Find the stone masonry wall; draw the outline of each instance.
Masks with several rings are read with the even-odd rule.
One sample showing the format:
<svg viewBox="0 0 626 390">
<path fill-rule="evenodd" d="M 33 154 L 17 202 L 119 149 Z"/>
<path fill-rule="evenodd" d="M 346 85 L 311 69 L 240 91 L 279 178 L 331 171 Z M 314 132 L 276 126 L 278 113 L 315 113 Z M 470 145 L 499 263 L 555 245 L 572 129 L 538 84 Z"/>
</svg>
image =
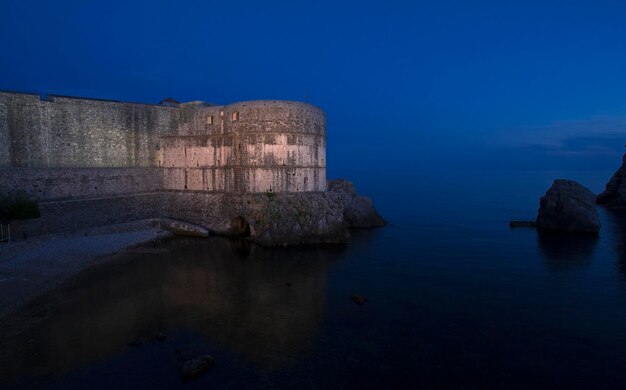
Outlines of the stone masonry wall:
<svg viewBox="0 0 626 390">
<path fill-rule="evenodd" d="M 183 103 L 177 107 L 116 102 L 112 101 L 54 96 L 41 100 L 38 95 L 0 92 L 0 168 L 96 168 L 163 167 L 162 178 L 156 179 L 162 189 L 225 192 L 313 192 L 326 190 L 326 131 L 325 114 L 317 107 L 304 103 L 268 100 L 243 102 L 224 106 L 212 106 L 202 102 Z M 37 184 L 32 191 L 57 197 L 60 193 L 90 195 L 84 184 L 86 174 L 80 173 L 79 183 L 73 183 L 68 173 L 28 173 L 23 177 L 33 179 Z M 69 187 L 63 190 L 42 190 L 41 181 L 46 180 L 46 187 L 51 188 L 54 174 Z M 100 188 L 95 182 L 93 188 Z"/>
<path fill-rule="evenodd" d="M 50 96 L 45 100 L 41 100 L 38 95 L 0 92 L 0 167 L 139 167 L 158 166 L 161 154 L 159 137 L 176 133 L 180 116 L 179 108 L 158 105 L 136 104 L 102 100 Z"/>
<path fill-rule="evenodd" d="M 152 192 L 162 190 L 162 174 L 158 168 L 0 168 L 0 192 L 24 191 L 34 199 L 39 200 L 64 199 L 109 196 L 133 193 Z"/>
<path fill-rule="evenodd" d="M 183 108 L 183 119 L 177 136 L 162 137 L 164 177 L 164 188 L 171 190 L 195 190 L 237 192 L 299 192 L 326 191 L 325 165 L 326 152 L 325 145 L 326 123 L 323 111 L 309 104 L 294 102 L 264 100 L 238 103 L 225 106 L 208 106 L 196 105 L 193 110 Z"/>
<path fill-rule="evenodd" d="M 24 221 L 23 228 L 29 235 L 53 233 L 149 218 L 172 217 L 200 223 L 218 232 L 228 232 L 235 217 L 243 215 L 261 221 L 270 198 L 264 192 L 307 193 L 307 201 L 333 204 L 322 192 L 326 191 L 326 120 L 324 112 L 317 107 L 304 103 L 268 100 L 244 102 L 223 106 L 213 106 L 199 101 L 170 106 L 126 103 L 113 101 L 52 96 L 42 100 L 38 94 L 0 92 L 0 192 L 23 190 L 40 202 L 41 218 Z M 285 207 L 296 207 L 297 197 L 285 199 Z M 341 225 L 341 221 L 330 218 L 332 226 Z M 308 230 L 304 229 L 300 240 L 304 240 Z M 320 233 L 317 238 L 330 239 Z"/>
<path fill-rule="evenodd" d="M 29 236 L 67 232 L 72 232 L 82 229 L 117 224 L 158 217 L 161 215 L 161 192 L 134 194 L 117 196 L 55 201 L 44 201 L 39 204 L 41 214 L 40 218 L 24 220 L 21 225 L 21 231 Z"/>
</svg>

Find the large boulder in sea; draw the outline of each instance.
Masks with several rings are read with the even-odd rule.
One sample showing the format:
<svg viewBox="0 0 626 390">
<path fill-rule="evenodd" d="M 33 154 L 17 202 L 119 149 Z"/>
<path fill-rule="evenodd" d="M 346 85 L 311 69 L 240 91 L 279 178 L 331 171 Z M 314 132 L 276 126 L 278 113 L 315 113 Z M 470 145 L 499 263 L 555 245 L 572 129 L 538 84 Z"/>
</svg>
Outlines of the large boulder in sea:
<svg viewBox="0 0 626 390">
<path fill-rule="evenodd" d="M 384 226 L 386 222 L 378 213 L 374 207 L 370 198 L 358 194 L 352 182 L 341 179 L 327 181 L 328 192 L 338 194 L 344 206 L 344 218 L 349 227 L 354 227 L 359 228 Z"/>
<path fill-rule="evenodd" d="M 610 209 L 626 209 L 626 154 L 625 154 L 620 168 L 616 171 L 607 184 L 604 192 L 599 195 L 596 200 L 598 204 L 600 204 Z"/>
<path fill-rule="evenodd" d="M 556 179 L 546 193 L 540 200 L 540 207 L 538 211 L 537 223 L 537 227 L 545 230 L 587 233 L 597 234 L 601 226 L 598 212 L 595 205 L 596 197 L 590 190 L 575 181 L 562 179 Z"/>
</svg>

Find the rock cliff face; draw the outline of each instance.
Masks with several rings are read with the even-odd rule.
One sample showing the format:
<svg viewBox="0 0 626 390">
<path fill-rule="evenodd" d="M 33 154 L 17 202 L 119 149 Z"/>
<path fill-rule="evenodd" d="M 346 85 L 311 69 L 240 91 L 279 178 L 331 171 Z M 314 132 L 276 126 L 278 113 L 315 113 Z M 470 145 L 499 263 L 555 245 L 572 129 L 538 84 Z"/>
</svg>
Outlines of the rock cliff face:
<svg viewBox="0 0 626 390">
<path fill-rule="evenodd" d="M 344 243 L 348 237 L 347 226 L 343 217 L 343 206 L 339 197 L 331 193 L 311 194 L 299 195 L 278 195 L 267 201 L 264 207 L 258 208 L 251 214 L 251 237 L 254 242 L 266 246 L 321 243 Z"/>
<path fill-rule="evenodd" d="M 352 182 L 340 179 L 327 181 L 328 192 L 338 194 L 343 205 L 344 213 L 344 218 L 349 227 L 361 228 L 362 227 L 375 227 L 384 226 L 386 223 L 378 213 L 374 207 L 370 198 L 364 196 L 358 195 Z"/>
<path fill-rule="evenodd" d="M 333 180 L 328 182 L 328 191 L 324 193 L 292 194 L 266 194 L 262 196 L 256 196 L 257 202 L 246 214 L 249 219 L 251 239 L 256 243 L 267 246 L 321 243 L 338 243 L 345 242 L 349 236 L 348 228 L 353 227 L 364 228 L 384 226 L 385 222 L 372 205 L 372 201 L 368 198 L 357 194 L 352 183 L 342 180 Z M 246 201 L 245 206 L 249 207 L 255 203 Z"/>
<path fill-rule="evenodd" d="M 559 231 L 589 233 L 597 234 L 601 226 L 598 213 L 595 204 L 595 195 L 588 189 L 575 181 L 560 179 L 556 179 L 546 193 L 540 200 L 540 207 L 538 211 L 537 223 L 537 227 L 541 229 Z"/>
<path fill-rule="evenodd" d="M 163 193 L 162 206 L 162 215 L 167 218 L 174 218 L 189 222 L 205 228 L 216 234 L 248 236 L 252 241 L 264 246 L 278 246 L 325 243 L 342 243 L 348 239 L 348 227 L 372 227 L 383 226 L 385 222 L 375 210 L 370 199 L 357 194 L 352 183 L 342 180 L 329 181 L 329 191 L 293 194 L 284 193 L 246 194 L 220 194 L 197 192 L 174 191 Z"/>
<path fill-rule="evenodd" d="M 626 209 L 626 155 L 625 153 L 621 167 L 616 171 L 607 184 L 604 192 L 597 196 L 597 203 L 611 209 Z"/>
</svg>

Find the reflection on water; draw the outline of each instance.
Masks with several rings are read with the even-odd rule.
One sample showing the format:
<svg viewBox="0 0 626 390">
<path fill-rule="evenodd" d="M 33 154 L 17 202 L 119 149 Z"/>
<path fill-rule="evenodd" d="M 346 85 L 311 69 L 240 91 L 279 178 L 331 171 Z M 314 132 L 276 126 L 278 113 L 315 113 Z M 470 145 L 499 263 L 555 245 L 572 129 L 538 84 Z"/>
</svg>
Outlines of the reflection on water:
<svg viewBox="0 0 626 390">
<path fill-rule="evenodd" d="M 626 211 L 613 211 L 607 210 L 606 215 L 612 229 L 614 237 L 614 243 L 617 260 L 617 268 L 620 274 L 626 279 Z"/>
<path fill-rule="evenodd" d="M 549 232 L 537 230 L 537 241 L 540 249 L 544 256 L 547 265 L 552 268 L 566 268 L 576 266 L 586 265 L 590 262 L 598 242 L 598 237 L 593 235 L 581 234 L 572 234 L 553 232 Z"/>
<path fill-rule="evenodd" d="M 90 271 L 0 325 L 0 383 L 10 375 L 27 388 L 51 384 L 60 388 L 180 387 L 177 365 L 187 351 L 213 354 L 216 363 L 211 373 L 188 385 L 193 387 L 244 388 L 437 388 L 503 389 L 624 388 L 626 345 L 626 233 L 626 217 L 599 209 L 603 226 L 599 237 L 544 235 L 528 229 L 508 229 L 506 223 L 512 214 L 533 215 L 536 211 L 536 198 L 557 175 L 543 172 L 529 174 L 526 182 L 506 171 L 500 177 L 457 174 L 456 170 L 438 181 L 415 181 L 414 187 L 378 186 L 379 191 L 399 191 L 386 198 L 372 194 L 392 223 L 383 229 L 352 232 L 352 240 L 346 247 L 312 247 L 266 250 L 244 242 L 215 238 L 207 240 L 173 240 L 155 248 L 144 248 L 108 265 Z M 360 306 L 349 300 L 351 294 L 366 296 L 367 303 Z M 168 335 L 162 344 L 154 339 L 158 331 Z M 127 346 L 138 339 L 141 347 Z"/>
<path fill-rule="evenodd" d="M 313 340 L 321 321 L 325 303 L 327 268 L 342 250 L 341 246 L 291 250 L 267 250 L 242 241 L 213 238 L 206 240 L 177 239 L 165 242 L 160 250 L 148 251 L 142 249 L 126 260 L 88 271 L 53 295 L 36 303 L 4 322 L 1 339 L 3 352 L 0 362 L 3 378 L 26 373 L 30 375 L 62 372 L 85 363 L 119 354 L 127 350 L 129 342 L 153 339 L 156 333 L 184 328 L 198 333 L 213 343 L 225 346 L 244 357 L 270 370 L 306 352 Z"/>
</svg>

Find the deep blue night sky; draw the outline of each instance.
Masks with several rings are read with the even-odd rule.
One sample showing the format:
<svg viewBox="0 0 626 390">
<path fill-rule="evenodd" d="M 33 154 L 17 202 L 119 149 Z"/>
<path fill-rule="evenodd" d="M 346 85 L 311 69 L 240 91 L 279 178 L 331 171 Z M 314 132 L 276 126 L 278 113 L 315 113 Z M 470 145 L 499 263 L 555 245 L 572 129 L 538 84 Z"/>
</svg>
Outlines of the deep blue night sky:
<svg viewBox="0 0 626 390">
<path fill-rule="evenodd" d="M 481 1 L 422 1 L 411 4 L 406 1 L 218 1 L 58 1 L 0 0 L 0 89 L 71 95 L 155 103 L 168 96 L 182 101 L 199 99 L 219 103 L 265 98 L 303 100 L 307 98 L 328 112 L 328 177 L 349 175 L 354 172 L 383 172 L 391 168 L 399 170 L 429 169 L 435 166 L 516 169 L 616 169 L 626 140 L 626 1 Z"/>
</svg>

